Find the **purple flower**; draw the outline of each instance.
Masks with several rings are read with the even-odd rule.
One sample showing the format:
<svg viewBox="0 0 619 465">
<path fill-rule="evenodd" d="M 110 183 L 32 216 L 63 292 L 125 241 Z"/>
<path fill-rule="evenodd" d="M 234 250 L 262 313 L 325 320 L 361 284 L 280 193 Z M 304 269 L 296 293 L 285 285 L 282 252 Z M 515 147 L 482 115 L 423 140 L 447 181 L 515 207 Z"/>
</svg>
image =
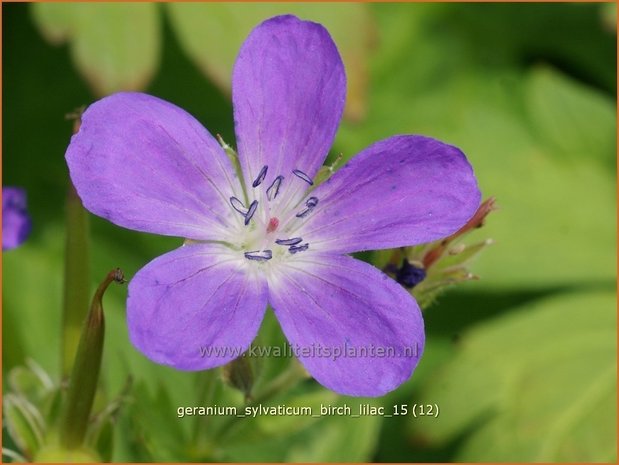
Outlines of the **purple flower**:
<svg viewBox="0 0 619 465">
<path fill-rule="evenodd" d="M 401 286 L 374 267 L 345 255 L 356 251 L 398 247 L 432 241 L 455 232 L 475 213 L 481 197 L 471 167 L 460 150 L 428 137 L 404 135 L 382 140 L 362 151 L 324 183 L 315 187 L 312 183 L 333 141 L 345 102 L 345 74 L 341 58 L 327 31 L 321 25 L 282 15 L 266 21 L 255 28 L 241 48 L 233 72 L 233 105 L 240 166 L 239 173 L 210 133 L 190 115 L 172 104 L 140 93 L 118 93 L 92 104 L 84 114 L 80 131 L 73 138 L 66 155 L 72 179 L 86 207 L 94 213 L 130 229 L 190 239 L 185 245 L 150 262 L 136 274 L 129 286 L 127 314 L 131 342 L 151 360 L 185 370 L 202 370 L 225 364 L 247 349 L 258 332 L 267 304 L 271 305 L 289 342 L 296 348 L 301 362 L 318 382 L 335 391 L 349 395 L 378 396 L 394 389 L 411 376 L 424 348 L 423 318 L 415 301 Z M 203 347 L 219 348 L 204 357 Z"/>
<path fill-rule="evenodd" d="M 31 230 L 31 221 L 26 209 L 26 194 L 25 190 L 15 187 L 2 187 L 2 250 L 9 250 L 17 247 L 26 240 Z"/>
</svg>

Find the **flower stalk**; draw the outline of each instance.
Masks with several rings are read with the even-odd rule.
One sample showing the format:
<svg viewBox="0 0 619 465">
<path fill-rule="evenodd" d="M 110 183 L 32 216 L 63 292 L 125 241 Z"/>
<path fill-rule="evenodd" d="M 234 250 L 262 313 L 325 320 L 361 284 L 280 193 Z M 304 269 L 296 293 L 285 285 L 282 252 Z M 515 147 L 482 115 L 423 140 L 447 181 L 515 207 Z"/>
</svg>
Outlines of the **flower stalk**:
<svg viewBox="0 0 619 465">
<path fill-rule="evenodd" d="M 69 179 L 66 200 L 66 214 L 65 265 L 63 307 L 61 342 L 62 346 L 61 360 L 63 377 L 67 377 L 70 373 L 80 338 L 81 327 L 84 317 L 84 310 L 88 308 L 90 296 L 90 264 L 89 241 L 89 224 L 88 213 L 84 208 L 80 199 L 71 181 Z M 74 123 L 73 133 L 79 130 L 80 120 L 77 116 Z"/>
</svg>

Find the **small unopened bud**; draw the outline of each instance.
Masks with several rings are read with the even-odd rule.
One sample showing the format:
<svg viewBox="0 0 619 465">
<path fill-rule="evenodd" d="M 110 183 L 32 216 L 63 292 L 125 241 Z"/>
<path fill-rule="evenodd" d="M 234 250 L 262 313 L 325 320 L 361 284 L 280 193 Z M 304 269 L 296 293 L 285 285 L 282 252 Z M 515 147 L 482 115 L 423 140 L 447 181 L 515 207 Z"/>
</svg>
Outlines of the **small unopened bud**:
<svg viewBox="0 0 619 465">
<path fill-rule="evenodd" d="M 65 408 L 61 418 L 60 433 L 60 445 L 67 449 L 76 449 L 82 446 L 94 399 L 100 370 L 103 347 L 105 329 L 102 299 L 105 292 L 111 282 L 124 283 L 124 276 L 121 270 L 117 268 L 109 272 L 95 293 L 90 309 L 83 327 L 75 359 L 70 378 Z"/>
<path fill-rule="evenodd" d="M 245 397 L 246 401 L 251 400 L 251 393 L 254 383 L 254 371 L 249 357 L 245 356 L 242 356 L 225 365 L 222 372 L 223 378 L 226 383 L 242 392 Z"/>
<path fill-rule="evenodd" d="M 401 267 L 397 270 L 396 275 L 396 281 L 401 284 L 405 287 L 411 289 L 417 285 L 421 282 L 426 278 L 426 272 L 423 267 L 420 263 L 411 263 L 404 257 Z"/>
</svg>

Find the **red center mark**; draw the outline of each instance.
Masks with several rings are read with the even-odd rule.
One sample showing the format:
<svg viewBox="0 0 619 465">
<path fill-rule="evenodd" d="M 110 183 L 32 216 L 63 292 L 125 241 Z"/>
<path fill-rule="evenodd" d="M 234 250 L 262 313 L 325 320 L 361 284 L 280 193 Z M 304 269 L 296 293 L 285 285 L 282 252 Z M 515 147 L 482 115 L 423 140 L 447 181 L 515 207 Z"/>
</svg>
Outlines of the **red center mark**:
<svg viewBox="0 0 619 465">
<path fill-rule="evenodd" d="M 274 217 L 270 219 L 267 228 L 267 233 L 271 233 L 275 231 L 278 227 L 279 226 L 279 222 L 278 218 Z"/>
</svg>

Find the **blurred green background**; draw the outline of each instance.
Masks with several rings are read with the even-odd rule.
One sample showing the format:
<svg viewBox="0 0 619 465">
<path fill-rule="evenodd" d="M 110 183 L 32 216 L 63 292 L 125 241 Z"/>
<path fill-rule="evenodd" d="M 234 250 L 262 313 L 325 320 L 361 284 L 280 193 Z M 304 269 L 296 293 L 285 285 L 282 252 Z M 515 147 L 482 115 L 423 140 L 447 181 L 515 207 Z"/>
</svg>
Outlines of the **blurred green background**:
<svg viewBox="0 0 619 465">
<path fill-rule="evenodd" d="M 116 420 L 106 456 L 116 461 L 583 461 L 616 461 L 616 8 L 614 4 L 139 4 L 3 4 L 3 184 L 26 187 L 34 226 L 30 239 L 21 248 L 3 254 L 3 374 L 31 357 L 55 379 L 59 379 L 64 232 L 64 201 L 68 174 L 63 156 L 73 128 L 64 115 L 106 93 L 122 89 L 142 89 L 185 108 L 213 132 L 234 143 L 229 86 L 230 69 L 243 38 L 261 19 L 287 11 L 322 23 L 330 30 L 345 60 L 349 83 L 347 110 L 332 150 L 347 159 L 372 142 L 399 133 L 424 133 L 461 147 L 473 163 L 484 197 L 495 196 L 500 208 L 475 235 L 497 241 L 471 267 L 481 279 L 458 286 L 424 312 L 428 342 L 421 364 L 409 382 L 373 405 L 438 404 L 439 417 L 304 418 L 272 417 L 226 424 L 226 418 L 176 418 L 176 407 L 205 403 L 205 385 L 213 373 L 180 373 L 149 362 L 129 344 L 124 317 L 125 287 L 110 288 L 105 301 L 108 326 L 102 372 L 102 398 L 114 398 L 131 374 L 134 384 Z M 181 240 L 135 233 L 91 217 L 92 287 L 113 267 L 120 266 L 129 277 L 152 258 L 180 245 Z M 271 402 L 304 405 L 361 401 L 339 397 L 308 380 Z M 241 399 L 217 381 L 209 402 L 240 405 Z M 271 314 L 260 332 L 265 341 L 282 338 Z"/>
</svg>

